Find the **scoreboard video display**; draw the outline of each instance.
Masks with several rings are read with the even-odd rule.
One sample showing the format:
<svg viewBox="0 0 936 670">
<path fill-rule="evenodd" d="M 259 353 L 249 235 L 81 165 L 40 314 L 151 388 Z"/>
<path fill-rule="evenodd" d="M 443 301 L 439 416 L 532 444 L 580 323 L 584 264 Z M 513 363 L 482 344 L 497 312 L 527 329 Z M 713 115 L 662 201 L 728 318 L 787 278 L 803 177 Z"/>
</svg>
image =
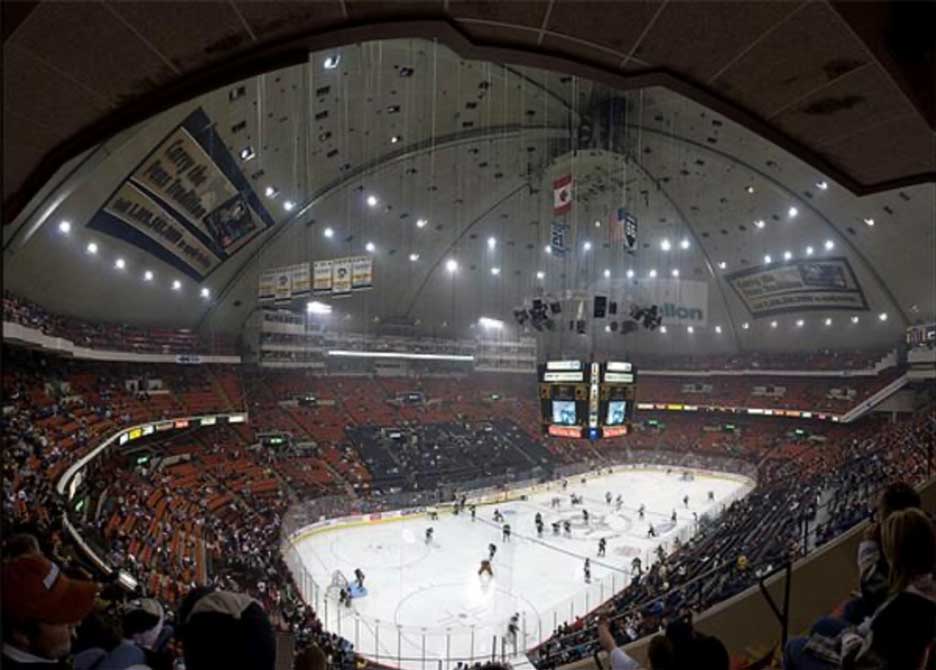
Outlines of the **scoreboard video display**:
<svg viewBox="0 0 936 670">
<path fill-rule="evenodd" d="M 635 406 L 636 371 L 631 363 L 619 361 L 603 362 L 575 360 L 557 360 L 547 362 L 539 367 L 539 393 L 542 421 L 544 433 L 557 437 L 593 439 L 619 437 L 628 433 Z"/>
</svg>

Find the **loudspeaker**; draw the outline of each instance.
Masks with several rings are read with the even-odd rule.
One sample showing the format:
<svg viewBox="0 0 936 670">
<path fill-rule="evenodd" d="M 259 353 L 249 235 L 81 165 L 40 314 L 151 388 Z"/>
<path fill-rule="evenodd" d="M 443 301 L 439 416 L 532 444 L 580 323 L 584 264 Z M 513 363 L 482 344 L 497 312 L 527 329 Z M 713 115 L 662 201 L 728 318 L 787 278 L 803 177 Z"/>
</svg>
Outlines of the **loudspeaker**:
<svg viewBox="0 0 936 670">
<path fill-rule="evenodd" d="M 553 301 L 555 302 L 550 303 L 550 309 L 553 314 L 560 314 L 562 310 L 561 304 L 557 301 Z"/>
<path fill-rule="evenodd" d="M 596 296 L 594 299 L 594 305 L 593 314 L 594 318 L 604 318 L 606 313 L 607 303 L 607 296 Z"/>
<path fill-rule="evenodd" d="M 610 301 L 608 307 L 608 311 L 609 315 L 616 315 L 617 313 L 618 307 L 618 303 L 615 301 Z"/>
<path fill-rule="evenodd" d="M 586 320 L 577 320 L 576 323 L 576 333 L 584 335 L 586 332 Z"/>
<path fill-rule="evenodd" d="M 617 321 L 612 321 L 610 324 L 610 328 L 612 332 L 616 332 L 618 329 L 619 325 Z"/>
</svg>

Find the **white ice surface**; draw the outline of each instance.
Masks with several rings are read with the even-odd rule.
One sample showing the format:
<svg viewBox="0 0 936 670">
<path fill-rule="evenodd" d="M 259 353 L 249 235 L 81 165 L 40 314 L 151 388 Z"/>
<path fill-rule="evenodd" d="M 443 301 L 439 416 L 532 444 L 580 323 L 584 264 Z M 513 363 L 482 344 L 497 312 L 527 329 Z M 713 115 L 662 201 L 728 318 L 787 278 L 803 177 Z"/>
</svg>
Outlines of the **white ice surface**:
<svg viewBox="0 0 936 670">
<path fill-rule="evenodd" d="M 748 486 L 736 480 L 697 474 L 695 481 L 681 481 L 678 474 L 649 469 L 625 471 L 590 479 L 583 486 L 578 479 L 570 481 L 567 489 L 535 494 L 525 501 L 478 507 L 476 520 L 444 511 L 436 522 L 424 517 L 333 530 L 312 535 L 297 545 L 301 560 L 316 583 L 326 586 L 335 570 L 341 570 L 350 582 L 356 567 L 365 573 L 366 596 L 354 599 L 352 608 L 339 608 L 334 601 L 317 605 L 327 629 L 347 637 L 361 654 L 390 664 L 414 668 L 437 668 L 440 659 L 445 670 L 457 661 L 490 657 L 493 644 L 500 655 L 508 621 L 516 611 L 522 614 L 518 652 L 531 647 L 550 635 L 556 625 L 591 610 L 629 581 L 631 560 L 638 555 L 647 567 L 657 545 L 694 531 L 693 514 L 718 513 L 725 501 L 745 493 Z M 479 576 L 477 572 L 491 542 L 498 547 L 493 563 L 494 579 Z M 496 506 L 513 529 L 513 539 L 505 543 L 499 526 L 491 521 Z M 572 537 L 552 535 L 551 522 L 572 519 Z M 605 502 L 605 492 L 624 497 L 620 512 Z M 547 527 L 541 539 L 535 534 L 534 517 L 539 510 Z M 584 558 L 592 559 L 592 584 L 584 583 Z M 608 538 L 607 557 L 597 557 L 598 538 Z M 570 506 L 569 493 L 584 495 L 584 505 Z M 659 529 L 660 537 L 650 540 L 646 533 L 651 522 Z M 434 527 L 434 538 L 429 545 L 424 541 L 425 528 Z M 549 506 L 553 496 L 563 497 L 559 511 Z M 587 527 L 582 520 L 581 508 L 588 509 L 591 519 Z M 646 505 L 646 521 L 638 520 L 637 508 Z M 674 509 L 678 513 L 675 529 L 669 520 Z M 707 501 L 707 491 L 714 491 L 715 502 Z M 688 510 L 681 499 L 689 494 Z M 515 650 L 508 639 L 508 656 Z"/>
</svg>

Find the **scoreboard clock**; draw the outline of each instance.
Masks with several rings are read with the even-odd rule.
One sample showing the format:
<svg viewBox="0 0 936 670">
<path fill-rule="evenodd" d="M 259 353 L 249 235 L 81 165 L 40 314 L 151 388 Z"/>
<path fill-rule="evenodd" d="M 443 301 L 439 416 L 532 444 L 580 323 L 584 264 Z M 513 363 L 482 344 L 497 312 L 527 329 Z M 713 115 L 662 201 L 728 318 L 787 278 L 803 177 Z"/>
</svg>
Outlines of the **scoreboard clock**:
<svg viewBox="0 0 936 670">
<path fill-rule="evenodd" d="M 636 393 L 636 371 L 632 363 L 619 361 L 602 362 L 575 360 L 557 360 L 547 362 L 539 367 L 539 393 L 543 430 L 546 435 L 577 439 L 583 438 L 594 439 L 618 437 L 628 433 L 633 417 Z"/>
</svg>

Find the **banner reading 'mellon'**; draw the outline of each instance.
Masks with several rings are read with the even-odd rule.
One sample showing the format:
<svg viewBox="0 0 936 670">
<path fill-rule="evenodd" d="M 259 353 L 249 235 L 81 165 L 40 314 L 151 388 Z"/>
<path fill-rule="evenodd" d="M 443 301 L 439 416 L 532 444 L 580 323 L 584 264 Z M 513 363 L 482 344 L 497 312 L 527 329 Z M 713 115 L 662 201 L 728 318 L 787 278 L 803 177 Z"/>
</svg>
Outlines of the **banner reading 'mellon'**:
<svg viewBox="0 0 936 670">
<path fill-rule="evenodd" d="M 167 136 L 134 170 L 118 187 L 92 219 L 89 226 L 140 247 L 197 280 L 204 278 L 274 222 L 203 111 L 198 108 Z"/>
<path fill-rule="evenodd" d="M 868 310 L 868 305 L 862 290 L 847 259 L 842 257 L 817 260 L 800 260 L 759 266 L 728 275 L 726 279 L 753 316 L 760 317 L 792 311 L 844 309 L 851 310 Z"/>
</svg>

